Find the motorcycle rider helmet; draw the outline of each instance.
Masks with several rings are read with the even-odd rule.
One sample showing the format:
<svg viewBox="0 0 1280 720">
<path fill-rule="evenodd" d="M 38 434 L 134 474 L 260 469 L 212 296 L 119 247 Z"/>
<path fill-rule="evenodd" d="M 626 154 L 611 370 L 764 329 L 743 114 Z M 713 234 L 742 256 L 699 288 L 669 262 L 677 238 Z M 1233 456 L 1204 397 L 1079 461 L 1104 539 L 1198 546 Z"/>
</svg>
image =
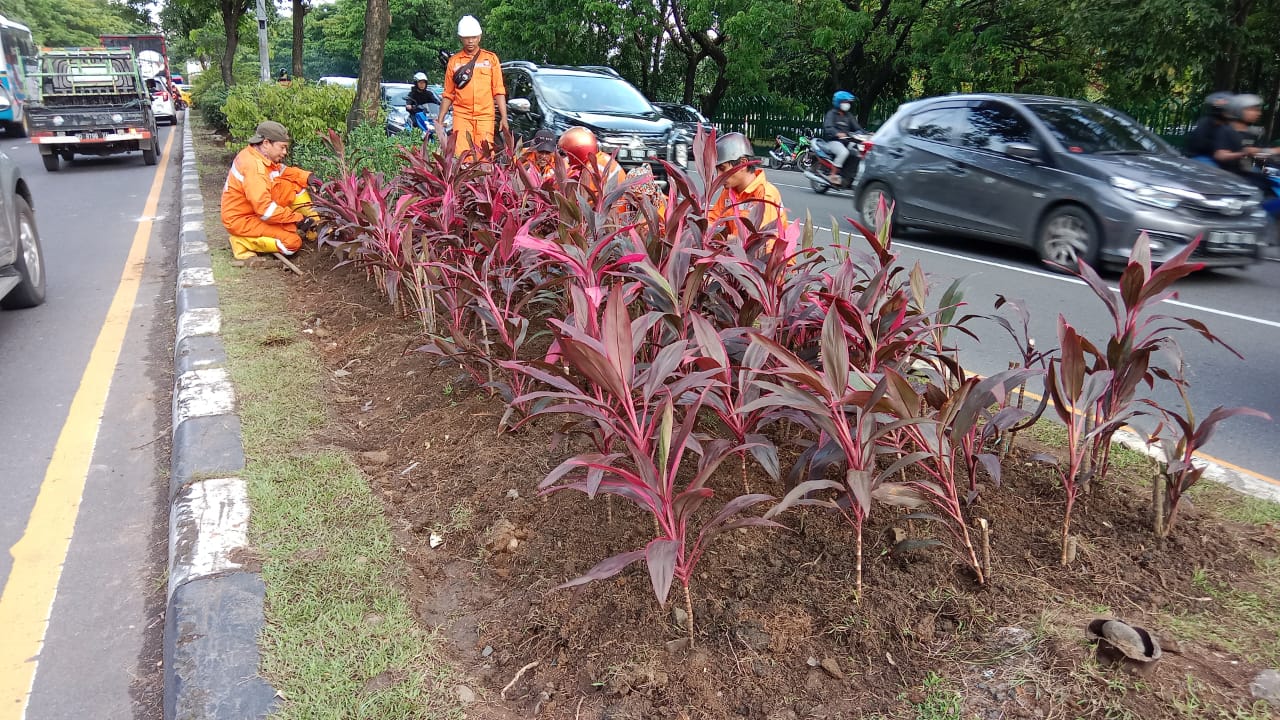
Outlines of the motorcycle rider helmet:
<svg viewBox="0 0 1280 720">
<path fill-rule="evenodd" d="M 1215 92 L 1206 97 L 1204 103 L 1204 111 L 1206 115 L 1216 118 L 1221 118 L 1225 116 L 1226 108 L 1234 96 L 1228 92 Z"/>
<path fill-rule="evenodd" d="M 564 132 L 560 137 L 557 143 L 558 148 L 575 163 L 579 165 L 585 165 L 593 159 L 598 151 L 598 143 L 594 134 L 585 127 L 573 127 Z"/>
<path fill-rule="evenodd" d="M 1233 120 L 1243 120 L 1243 115 L 1246 110 L 1254 108 L 1260 108 L 1264 102 L 1260 96 L 1252 94 L 1241 94 L 1233 96 L 1226 106 L 1226 113 L 1227 117 Z"/>
<path fill-rule="evenodd" d="M 718 167 L 727 163 L 735 163 L 744 159 L 750 160 L 754 153 L 754 149 L 749 140 L 742 133 L 732 132 L 720 136 L 716 142 L 716 160 L 715 165 Z"/>
<path fill-rule="evenodd" d="M 840 90 L 833 95 L 832 106 L 838 108 L 842 102 L 847 102 L 851 104 L 857 100 L 856 96 L 849 92 L 844 90 Z"/>
<path fill-rule="evenodd" d="M 414 83 L 421 82 L 428 82 L 428 76 L 423 72 L 417 72 L 413 77 Z"/>
<path fill-rule="evenodd" d="M 465 15 L 459 20 L 457 32 L 459 37 L 477 37 L 482 35 L 482 29 L 477 19 L 473 16 L 469 15 Z"/>
</svg>

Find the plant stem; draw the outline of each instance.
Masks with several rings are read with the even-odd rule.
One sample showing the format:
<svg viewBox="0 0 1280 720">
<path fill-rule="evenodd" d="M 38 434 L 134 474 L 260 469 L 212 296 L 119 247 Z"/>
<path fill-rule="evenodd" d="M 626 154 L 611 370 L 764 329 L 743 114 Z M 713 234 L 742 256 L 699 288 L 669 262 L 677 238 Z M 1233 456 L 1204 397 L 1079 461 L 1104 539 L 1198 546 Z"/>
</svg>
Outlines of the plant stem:
<svg viewBox="0 0 1280 720">
<path fill-rule="evenodd" d="M 861 524 L 859 521 L 856 531 L 856 566 L 855 597 L 856 603 L 860 604 L 862 597 L 863 541 Z"/>
<path fill-rule="evenodd" d="M 687 629 L 690 649 L 692 649 L 694 644 L 694 616 L 689 585 L 687 582 L 683 584 L 685 602 L 687 615 Z"/>
<path fill-rule="evenodd" d="M 1074 502 L 1074 498 L 1069 496 L 1067 500 L 1067 504 L 1062 527 L 1062 543 L 1060 563 L 1064 567 L 1069 566 L 1070 556 L 1069 548 L 1070 536 L 1070 527 L 1072 507 Z"/>
<path fill-rule="evenodd" d="M 741 468 L 742 480 L 745 493 L 750 494 L 752 493 L 749 483 L 747 473 L 747 460 L 745 452 L 741 456 Z"/>
<path fill-rule="evenodd" d="M 982 563 L 982 573 L 986 581 L 990 581 L 991 577 L 990 525 L 987 519 L 979 518 L 978 523 L 981 533 Z"/>
<path fill-rule="evenodd" d="M 1166 536 L 1164 512 L 1164 499 L 1162 489 L 1162 476 L 1157 465 L 1153 474 L 1152 491 L 1153 529 L 1156 537 L 1163 538 Z"/>
</svg>

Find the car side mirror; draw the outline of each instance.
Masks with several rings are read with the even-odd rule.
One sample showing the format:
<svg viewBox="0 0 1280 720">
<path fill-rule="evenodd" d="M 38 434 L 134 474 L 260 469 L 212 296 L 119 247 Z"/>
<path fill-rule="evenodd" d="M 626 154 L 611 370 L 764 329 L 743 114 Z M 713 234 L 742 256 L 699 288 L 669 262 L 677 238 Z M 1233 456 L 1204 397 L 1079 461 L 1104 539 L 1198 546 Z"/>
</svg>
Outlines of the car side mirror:
<svg viewBox="0 0 1280 720">
<path fill-rule="evenodd" d="M 508 109 L 520 113 L 528 113 L 532 111 L 531 103 L 528 99 L 522 98 L 515 98 L 507 102 Z"/>
<path fill-rule="evenodd" d="M 1004 151 L 1006 155 L 1019 159 L 1034 162 L 1039 162 L 1044 159 L 1038 147 L 1028 143 L 1010 143 L 1005 146 Z"/>
</svg>

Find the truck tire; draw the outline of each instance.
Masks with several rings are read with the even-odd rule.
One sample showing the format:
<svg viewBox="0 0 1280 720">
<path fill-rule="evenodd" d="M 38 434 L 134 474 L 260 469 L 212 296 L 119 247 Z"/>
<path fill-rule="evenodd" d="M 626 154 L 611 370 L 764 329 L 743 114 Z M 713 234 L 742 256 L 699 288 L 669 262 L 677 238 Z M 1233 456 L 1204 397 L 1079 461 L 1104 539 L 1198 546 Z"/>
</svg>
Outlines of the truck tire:
<svg viewBox="0 0 1280 720">
<path fill-rule="evenodd" d="M 43 164 L 46 170 L 50 172 L 57 172 L 60 168 L 60 156 L 54 153 L 47 154 L 42 154 L 41 156 Z"/>
<path fill-rule="evenodd" d="M 19 233 L 17 261 L 14 266 L 23 280 L 0 302 L 0 307 L 7 310 L 31 308 L 42 304 L 45 299 L 46 291 L 43 256 L 34 216 L 30 206 L 22 196 L 16 196 L 16 207 Z"/>
<path fill-rule="evenodd" d="M 157 164 L 158 144 L 158 140 L 153 138 L 150 148 L 144 147 L 142 151 L 144 164 L 148 166 L 153 166 Z"/>
</svg>

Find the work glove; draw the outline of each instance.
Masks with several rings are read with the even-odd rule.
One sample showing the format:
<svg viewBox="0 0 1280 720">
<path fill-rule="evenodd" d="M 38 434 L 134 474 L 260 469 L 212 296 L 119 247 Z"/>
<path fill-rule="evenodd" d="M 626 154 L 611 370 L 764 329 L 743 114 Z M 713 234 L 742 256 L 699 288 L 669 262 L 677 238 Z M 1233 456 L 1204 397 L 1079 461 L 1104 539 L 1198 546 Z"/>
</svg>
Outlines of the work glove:
<svg viewBox="0 0 1280 720">
<path fill-rule="evenodd" d="M 316 229 L 316 220 L 311 217 L 305 217 L 297 223 L 297 232 L 304 237 Z"/>
</svg>

